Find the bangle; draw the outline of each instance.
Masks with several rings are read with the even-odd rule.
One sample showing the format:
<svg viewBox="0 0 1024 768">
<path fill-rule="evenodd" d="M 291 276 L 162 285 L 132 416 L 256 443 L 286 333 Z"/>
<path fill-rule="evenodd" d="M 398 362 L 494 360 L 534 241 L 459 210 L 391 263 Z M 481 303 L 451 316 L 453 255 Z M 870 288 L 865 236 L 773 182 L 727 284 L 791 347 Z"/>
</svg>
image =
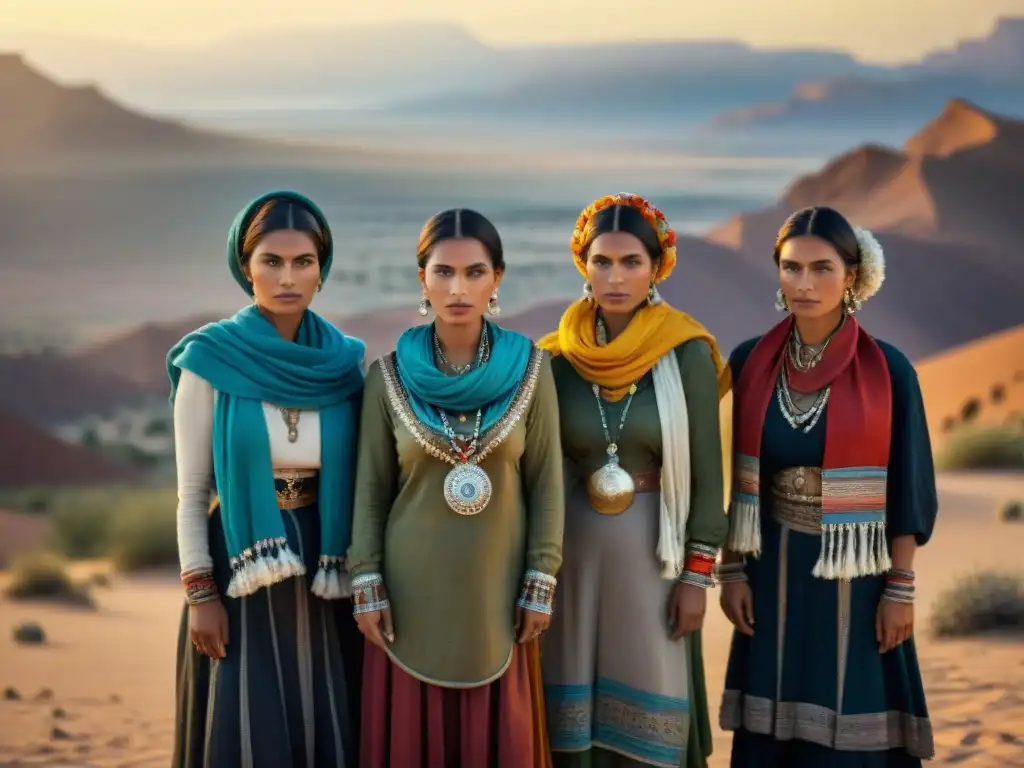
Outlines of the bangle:
<svg viewBox="0 0 1024 768">
<path fill-rule="evenodd" d="M 742 561 L 734 562 L 722 563 L 717 566 L 717 579 L 720 584 L 736 583 L 748 581 L 748 577 L 745 571 L 745 563 Z"/>
<path fill-rule="evenodd" d="M 219 594 L 212 572 L 204 571 L 186 573 L 181 576 L 185 589 L 187 602 L 192 606 L 218 598 Z"/>
<path fill-rule="evenodd" d="M 352 597 L 353 611 L 355 615 L 385 610 L 391 606 L 384 585 L 382 576 L 378 573 L 369 573 L 353 577 L 352 582 Z"/>
<path fill-rule="evenodd" d="M 527 570 L 524 576 L 520 597 L 517 602 L 517 606 L 523 609 L 550 615 L 553 610 L 553 600 L 557 581 L 555 577 L 536 570 Z"/>
<path fill-rule="evenodd" d="M 887 573 L 885 579 L 885 586 L 883 592 L 883 598 L 897 603 L 908 604 L 913 603 L 915 598 L 915 573 L 909 570 L 892 568 Z"/>
<path fill-rule="evenodd" d="M 683 570 L 678 578 L 679 582 L 689 584 L 703 588 L 709 588 L 715 586 L 714 570 L 717 553 L 717 549 L 705 544 L 693 543 L 688 548 Z"/>
</svg>

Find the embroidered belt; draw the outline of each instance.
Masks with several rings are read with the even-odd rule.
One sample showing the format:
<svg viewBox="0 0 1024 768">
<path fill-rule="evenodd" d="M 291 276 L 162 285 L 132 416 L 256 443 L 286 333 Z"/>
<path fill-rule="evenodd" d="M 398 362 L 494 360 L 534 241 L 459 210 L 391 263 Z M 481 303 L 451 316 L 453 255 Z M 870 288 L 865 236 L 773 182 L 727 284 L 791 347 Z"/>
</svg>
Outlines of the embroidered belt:
<svg viewBox="0 0 1024 768">
<path fill-rule="evenodd" d="M 316 503 L 318 496 L 318 487 L 319 471 L 315 469 L 275 469 L 273 473 L 278 507 L 283 510 L 293 510 L 311 506 Z M 208 513 L 212 514 L 219 506 L 219 497 L 215 492 L 211 498 Z"/>
<path fill-rule="evenodd" d="M 634 486 L 635 493 L 642 493 L 656 491 L 660 489 L 661 469 L 643 472 L 630 473 Z"/>
<path fill-rule="evenodd" d="M 820 468 L 812 467 L 791 467 L 776 473 L 772 478 L 771 496 L 773 517 L 778 523 L 798 532 L 818 535 L 822 534 L 822 472 Z"/>
</svg>

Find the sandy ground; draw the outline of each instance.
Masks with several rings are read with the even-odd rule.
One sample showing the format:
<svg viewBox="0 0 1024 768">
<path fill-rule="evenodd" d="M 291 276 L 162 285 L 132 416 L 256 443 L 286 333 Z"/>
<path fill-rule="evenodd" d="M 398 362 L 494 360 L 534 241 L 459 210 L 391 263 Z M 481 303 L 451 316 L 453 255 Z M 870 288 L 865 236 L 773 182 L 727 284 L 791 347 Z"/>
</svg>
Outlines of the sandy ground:
<svg viewBox="0 0 1024 768">
<path fill-rule="evenodd" d="M 21 696 L 19 701 L 0 700 L 0 766 L 168 766 L 173 724 L 174 648 L 182 592 L 172 574 L 115 579 L 111 588 L 96 590 L 100 608 L 93 612 L 50 606 L 0 602 L 0 688 L 12 687 Z M 920 634 L 919 646 L 938 747 L 937 764 L 972 766 L 1024 766 L 1024 641 L 991 639 L 940 643 Z M 934 594 L 966 569 L 996 565 L 1019 566 L 1019 553 L 1024 550 L 1024 526 L 997 523 L 994 512 L 997 503 L 1010 497 L 1024 497 L 1024 476 L 951 475 L 940 478 L 942 512 L 935 538 L 918 556 L 919 626 L 927 620 L 927 606 Z M 705 645 L 713 704 L 720 696 L 731 630 L 715 604 L 709 606 Z M 10 627 L 23 620 L 39 620 L 50 637 L 48 646 L 18 647 L 10 640 Z M 728 766 L 729 736 L 718 733 L 711 767 Z"/>
</svg>

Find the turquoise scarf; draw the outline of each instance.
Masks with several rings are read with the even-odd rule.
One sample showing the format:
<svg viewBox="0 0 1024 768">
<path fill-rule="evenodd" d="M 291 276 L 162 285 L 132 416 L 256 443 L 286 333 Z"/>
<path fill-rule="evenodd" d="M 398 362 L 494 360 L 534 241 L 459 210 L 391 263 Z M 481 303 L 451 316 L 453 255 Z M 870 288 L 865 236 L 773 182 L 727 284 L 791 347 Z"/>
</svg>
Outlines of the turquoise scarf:
<svg viewBox="0 0 1024 768">
<path fill-rule="evenodd" d="M 507 411 L 527 371 L 534 345 L 527 337 L 485 321 L 490 340 L 490 356 L 487 363 L 465 374 L 457 376 L 443 374 L 434 363 L 433 324 L 417 326 L 404 331 L 397 342 L 396 359 L 398 374 L 410 405 L 420 423 L 441 435 L 445 432 L 437 409 L 453 412 L 473 412 L 482 407 L 481 433 L 491 428 Z"/>
<path fill-rule="evenodd" d="M 319 410 L 321 437 L 321 468 L 318 494 L 321 530 L 321 556 L 312 591 L 325 597 L 342 597 L 341 571 L 350 536 L 359 401 L 363 385 L 362 362 L 366 346 L 358 339 L 349 338 L 311 311 L 305 313 L 295 343 L 284 339 L 255 306 L 249 306 L 228 319 L 206 325 L 184 337 L 168 354 L 167 363 L 173 404 L 181 369 L 187 369 L 204 379 L 218 392 L 213 415 L 213 466 L 222 519 L 233 572 L 227 595 L 235 597 L 251 594 L 260 588 L 306 572 L 302 562 L 288 545 L 274 484 L 268 434 L 262 403 Z"/>
<path fill-rule="evenodd" d="M 218 393 L 213 414 L 213 466 L 222 519 L 233 574 L 226 593 L 236 598 L 307 571 L 296 553 L 290 549 L 276 497 L 267 427 L 262 403 L 320 411 L 321 463 L 318 500 L 321 534 L 321 551 L 311 589 L 318 596 L 334 600 L 347 594 L 342 578 L 345 552 L 350 540 L 358 423 L 363 381 L 364 343 L 341 332 L 309 309 L 305 312 L 294 341 L 285 340 L 253 304 L 228 319 L 211 323 L 185 336 L 166 356 L 173 408 L 181 369 L 187 369 L 209 382 Z M 326 278 L 332 264 L 333 250 L 329 226 L 321 210 L 302 194 L 280 190 L 257 197 L 238 214 L 229 233 L 227 253 L 230 272 L 238 284 L 251 296 L 252 288 L 241 268 L 241 244 L 250 220 L 267 200 L 286 199 L 307 207 L 320 224 L 327 242 L 320 256 L 322 280 Z"/>
</svg>

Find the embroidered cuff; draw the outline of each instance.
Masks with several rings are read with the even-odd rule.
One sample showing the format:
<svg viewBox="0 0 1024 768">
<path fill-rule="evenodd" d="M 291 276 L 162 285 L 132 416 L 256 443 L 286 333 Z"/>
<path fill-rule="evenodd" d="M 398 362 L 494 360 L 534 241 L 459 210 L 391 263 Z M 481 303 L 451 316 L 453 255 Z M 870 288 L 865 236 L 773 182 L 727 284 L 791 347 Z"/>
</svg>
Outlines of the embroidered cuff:
<svg viewBox="0 0 1024 768">
<path fill-rule="evenodd" d="M 551 615 L 555 590 L 557 582 L 556 578 L 536 570 L 528 570 L 524 576 L 521 593 L 516 605 L 523 609 Z"/>
<path fill-rule="evenodd" d="M 182 574 L 182 579 L 185 589 L 187 602 L 191 605 L 195 605 L 219 598 L 219 591 L 214 580 L 212 572 L 206 571 L 198 571 Z"/>
<path fill-rule="evenodd" d="M 718 583 L 722 584 L 745 582 L 749 580 L 745 571 L 745 563 L 741 561 L 737 562 L 722 563 L 717 566 L 716 573 Z"/>
<path fill-rule="evenodd" d="M 913 571 L 893 568 L 887 572 L 883 594 L 883 598 L 898 603 L 910 604 L 914 602 L 915 596 L 915 575 Z"/>
<path fill-rule="evenodd" d="M 368 573 L 354 577 L 351 582 L 353 613 L 357 614 L 381 611 L 390 607 L 390 603 L 388 599 L 381 574 L 377 573 Z"/>
<path fill-rule="evenodd" d="M 713 573 L 718 549 L 705 544 L 695 542 L 687 546 L 687 552 L 683 570 L 678 579 L 682 583 L 690 584 L 704 588 L 713 587 L 715 583 Z"/>
</svg>

